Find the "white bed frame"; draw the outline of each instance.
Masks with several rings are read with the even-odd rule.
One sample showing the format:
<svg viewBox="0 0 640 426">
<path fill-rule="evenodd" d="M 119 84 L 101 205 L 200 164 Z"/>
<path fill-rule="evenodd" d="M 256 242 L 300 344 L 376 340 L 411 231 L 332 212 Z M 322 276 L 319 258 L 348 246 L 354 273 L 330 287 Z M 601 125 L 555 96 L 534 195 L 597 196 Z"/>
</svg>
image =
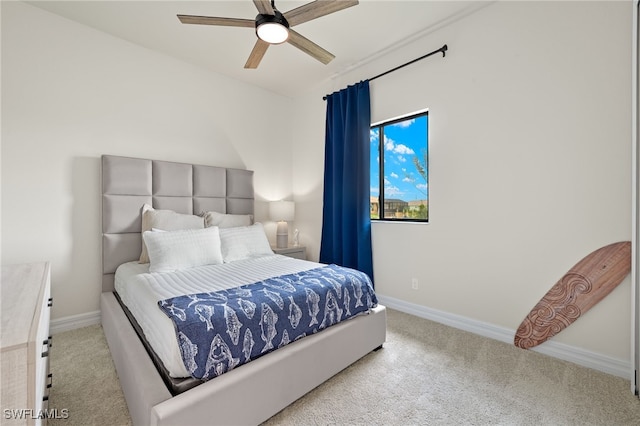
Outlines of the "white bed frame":
<svg viewBox="0 0 640 426">
<path fill-rule="evenodd" d="M 199 212 L 205 210 L 242 214 L 253 213 L 253 195 L 252 172 L 248 171 L 123 157 L 102 156 L 103 194 L 103 292 L 101 296 L 102 324 L 131 417 L 134 425 L 248 425 L 261 423 L 328 379 L 384 343 L 386 336 L 386 309 L 380 304 L 369 314 L 354 318 L 297 341 L 176 396 L 171 395 L 133 327 L 113 294 L 113 274 L 118 264 L 137 259 L 141 247 L 139 209 L 145 202 L 157 208 L 166 208 L 185 213 Z"/>
</svg>

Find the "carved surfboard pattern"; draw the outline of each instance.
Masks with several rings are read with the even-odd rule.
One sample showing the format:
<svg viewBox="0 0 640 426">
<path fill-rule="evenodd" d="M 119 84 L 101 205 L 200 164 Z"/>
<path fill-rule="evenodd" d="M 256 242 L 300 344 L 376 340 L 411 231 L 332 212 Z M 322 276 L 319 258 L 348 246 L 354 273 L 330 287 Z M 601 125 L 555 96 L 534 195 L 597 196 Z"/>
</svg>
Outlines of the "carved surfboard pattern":
<svg viewBox="0 0 640 426">
<path fill-rule="evenodd" d="M 608 245 L 593 252 L 581 260 L 562 277 L 545 295 L 534 307 L 517 329 L 514 341 L 515 346 L 527 349 L 535 346 L 551 338 L 570 325 L 593 306 L 607 295 L 624 279 L 631 269 L 631 243 L 627 241 Z"/>
</svg>

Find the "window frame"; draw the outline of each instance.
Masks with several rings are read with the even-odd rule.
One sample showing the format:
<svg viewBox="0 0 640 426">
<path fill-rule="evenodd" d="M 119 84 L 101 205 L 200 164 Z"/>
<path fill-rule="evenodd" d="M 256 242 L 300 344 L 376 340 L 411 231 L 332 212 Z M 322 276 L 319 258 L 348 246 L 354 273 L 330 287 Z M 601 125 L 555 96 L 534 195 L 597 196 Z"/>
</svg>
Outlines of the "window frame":
<svg viewBox="0 0 640 426">
<path fill-rule="evenodd" d="M 370 218 L 371 222 L 417 223 L 425 224 L 429 224 L 429 128 L 429 109 L 425 109 L 391 119 L 370 124 L 370 132 L 378 128 L 378 155 L 379 161 L 378 167 L 379 171 L 378 184 L 379 188 L 378 195 L 378 218 L 371 218 L 372 209 L 370 201 Z M 385 193 L 384 186 L 385 175 L 384 146 L 384 127 L 391 126 L 401 122 L 422 117 L 426 117 L 427 123 L 426 146 L 426 157 L 425 161 L 426 173 L 426 182 L 427 188 L 426 197 L 427 219 L 413 218 L 394 218 L 380 217 L 382 212 L 384 216 Z M 370 148 L 372 155 L 374 151 Z"/>
</svg>

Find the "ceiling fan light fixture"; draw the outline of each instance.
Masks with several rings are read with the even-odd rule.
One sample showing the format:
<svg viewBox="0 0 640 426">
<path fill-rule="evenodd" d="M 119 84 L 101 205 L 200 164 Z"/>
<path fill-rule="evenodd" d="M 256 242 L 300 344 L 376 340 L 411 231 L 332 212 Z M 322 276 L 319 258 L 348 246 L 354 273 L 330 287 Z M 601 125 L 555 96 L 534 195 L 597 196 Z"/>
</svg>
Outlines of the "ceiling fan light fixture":
<svg viewBox="0 0 640 426">
<path fill-rule="evenodd" d="M 289 33 L 288 29 L 289 25 L 287 21 L 279 11 L 275 10 L 275 15 L 267 15 L 259 14 L 256 18 L 256 35 L 262 40 L 271 44 L 280 44 L 288 40 Z"/>
</svg>

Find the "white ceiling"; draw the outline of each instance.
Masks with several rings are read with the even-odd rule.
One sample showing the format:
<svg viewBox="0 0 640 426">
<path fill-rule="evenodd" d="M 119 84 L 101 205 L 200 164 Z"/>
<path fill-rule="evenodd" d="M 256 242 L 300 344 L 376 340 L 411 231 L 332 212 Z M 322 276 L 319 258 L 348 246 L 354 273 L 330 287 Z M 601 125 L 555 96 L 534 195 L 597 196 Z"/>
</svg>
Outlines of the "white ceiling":
<svg viewBox="0 0 640 426">
<path fill-rule="evenodd" d="M 257 37 L 251 28 L 192 25 L 181 24 L 175 15 L 182 14 L 254 19 L 258 11 L 251 0 L 169 1 L 144 0 L 140 1 L 86 1 L 28 1 L 33 5 L 125 40 L 282 95 L 293 97 L 312 86 L 346 70 L 355 67 L 418 37 L 463 17 L 484 6 L 484 2 L 449 0 L 438 1 L 422 0 L 404 1 L 360 0 L 360 4 L 297 26 L 295 30 L 335 55 L 335 59 L 326 66 L 287 43 L 270 46 L 258 69 L 243 69 L 244 65 Z M 276 0 L 278 10 L 285 12 L 310 1 Z M 425 46 L 425 53 L 439 48 L 447 40 L 434 40 L 433 45 Z"/>
</svg>

